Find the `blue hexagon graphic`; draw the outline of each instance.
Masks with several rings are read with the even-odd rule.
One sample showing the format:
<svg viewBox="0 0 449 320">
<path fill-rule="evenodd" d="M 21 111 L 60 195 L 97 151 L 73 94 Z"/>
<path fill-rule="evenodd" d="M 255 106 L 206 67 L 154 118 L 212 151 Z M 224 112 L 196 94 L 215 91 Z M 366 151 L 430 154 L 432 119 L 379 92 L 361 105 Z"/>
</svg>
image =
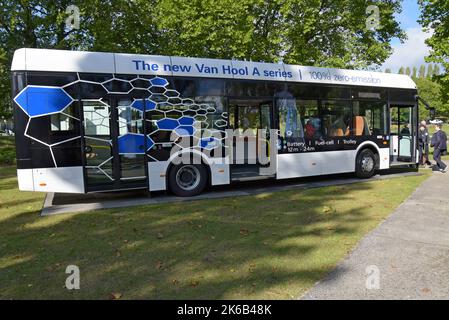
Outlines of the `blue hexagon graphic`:
<svg viewBox="0 0 449 320">
<path fill-rule="evenodd" d="M 143 100 L 139 99 L 138 100 L 134 100 L 131 106 L 133 108 L 143 112 L 144 108 L 144 105 Z M 146 111 L 154 110 L 156 107 L 156 103 L 150 100 L 146 99 L 145 101 L 146 105 Z"/>
<path fill-rule="evenodd" d="M 195 120 L 194 118 L 190 117 L 182 117 L 178 119 L 179 123 L 182 125 L 187 125 L 192 126 Z"/>
<path fill-rule="evenodd" d="M 119 154 L 145 154 L 145 139 L 143 134 L 128 133 L 118 138 L 118 144 Z M 147 149 L 151 148 L 155 143 L 147 136 Z"/>
<path fill-rule="evenodd" d="M 199 144 L 201 148 L 208 149 L 210 150 L 216 148 L 218 145 L 218 140 L 212 137 L 208 138 L 204 138 L 199 141 Z"/>
<path fill-rule="evenodd" d="M 65 109 L 73 100 L 62 88 L 54 87 L 28 86 L 23 90 L 14 99 L 17 104 L 31 117 L 41 116 L 59 112 Z"/>
<path fill-rule="evenodd" d="M 177 120 L 168 118 L 165 118 L 158 121 L 157 120 L 157 125 L 159 129 L 166 130 L 173 130 L 179 126 L 179 124 Z"/>
<path fill-rule="evenodd" d="M 156 86 L 163 87 L 167 85 L 168 85 L 168 81 L 166 79 L 158 77 L 156 77 L 150 80 L 150 81 L 153 86 Z"/>
<path fill-rule="evenodd" d="M 194 127 L 192 126 L 180 126 L 174 130 L 180 136 L 192 136 L 194 132 Z"/>
</svg>

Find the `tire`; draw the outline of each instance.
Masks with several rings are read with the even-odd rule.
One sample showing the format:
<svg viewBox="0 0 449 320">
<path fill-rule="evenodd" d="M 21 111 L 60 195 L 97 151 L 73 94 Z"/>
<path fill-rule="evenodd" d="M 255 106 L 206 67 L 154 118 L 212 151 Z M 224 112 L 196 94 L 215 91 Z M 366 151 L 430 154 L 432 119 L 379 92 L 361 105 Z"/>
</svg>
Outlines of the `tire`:
<svg viewBox="0 0 449 320">
<path fill-rule="evenodd" d="M 356 176 L 360 178 L 365 179 L 371 178 L 375 174 L 376 168 L 376 157 L 374 153 L 369 149 L 364 149 L 357 155 L 356 162 Z"/>
<path fill-rule="evenodd" d="M 208 178 L 207 170 L 205 166 L 200 164 L 178 164 L 180 165 L 175 165 L 170 169 L 168 178 L 169 186 L 170 191 L 176 195 L 182 197 L 187 197 L 194 196 L 199 194 L 203 191 L 207 184 L 207 176 Z"/>
</svg>

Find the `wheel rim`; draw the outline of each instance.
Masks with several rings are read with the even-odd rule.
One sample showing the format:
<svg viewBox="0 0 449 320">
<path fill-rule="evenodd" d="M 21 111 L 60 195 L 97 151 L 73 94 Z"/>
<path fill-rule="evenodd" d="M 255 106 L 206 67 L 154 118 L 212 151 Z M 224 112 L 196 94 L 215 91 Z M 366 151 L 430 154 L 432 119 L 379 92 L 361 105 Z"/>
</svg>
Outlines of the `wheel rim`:
<svg viewBox="0 0 449 320">
<path fill-rule="evenodd" d="M 361 167 L 362 171 L 367 173 L 372 171 L 374 167 L 374 161 L 372 157 L 368 156 L 364 156 L 362 159 L 361 163 Z"/>
<path fill-rule="evenodd" d="M 190 191 L 196 188 L 199 184 L 201 179 L 199 170 L 194 166 L 192 165 L 185 165 L 178 170 L 176 174 L 176 182 L 179 187 L 186 191 Z"/>
</svg>

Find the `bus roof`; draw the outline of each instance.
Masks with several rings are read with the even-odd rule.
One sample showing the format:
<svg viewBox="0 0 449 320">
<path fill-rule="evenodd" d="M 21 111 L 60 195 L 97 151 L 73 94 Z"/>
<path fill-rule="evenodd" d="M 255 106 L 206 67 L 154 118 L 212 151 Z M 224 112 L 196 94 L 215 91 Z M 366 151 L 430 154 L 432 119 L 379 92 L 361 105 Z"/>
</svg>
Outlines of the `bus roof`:
<svg viewBox="0 0 449 320">
<path fill-rule="evenodd" d="M 152 55 L 59 50 L 47 49 L 37 49 L 23 48 L 15 51 L 10 71 L 37 71 L 124 74 L 193 77 L 258 80 L 341 85 L 379 87 L 407 89 L 416 89 L 416 85 L 412 79 L 406 75 L 375 72 L 313 67 L 275 63 L 264 63 L 248 61 L 229 60 Z"/>
</svg>

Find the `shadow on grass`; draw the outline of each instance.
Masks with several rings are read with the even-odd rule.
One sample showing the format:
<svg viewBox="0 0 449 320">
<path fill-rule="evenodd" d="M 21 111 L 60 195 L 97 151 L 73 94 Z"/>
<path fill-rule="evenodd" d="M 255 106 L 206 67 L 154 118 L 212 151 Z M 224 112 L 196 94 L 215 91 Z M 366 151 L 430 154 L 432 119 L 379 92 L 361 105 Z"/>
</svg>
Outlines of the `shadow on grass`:
<svg viewBox="0 0 449 320">
<path fill-rule="evenodd" d="M 2 262 L 0 259 L 0 273 L 2 280 L 0 298 L 107 298 L 111 292 L 121 292 L 124 298 L 165 299 L 277 298 L 294 298 L 324 276 L 357 241 L 359 237 L 379 222 L 382 211 L 389 212 L 394 208 L 386 200 L 382 202 L 373 194 L 374 198 L 361 201 L 366 207 L 354 205 L 354 192 L 367 197 L 371 194 L 371 183 L 361 184 L 302 191 L 286 191 L 233 198 L 107 210 L 42 218 L 37 216 L 37 212 L 18 213 L 0 222 Z M 78 265 L 81 271 L 81 290 L 69 291 L 63 288 L 67 276 L 64 271 L 68 264 Z"/>
<path fill-rule="evenodd" d="M 17 181 L 16 177 L 17 177 L 16 167 L 14 166 L 0 166 L 0 190 L 7 190 L 16 189 L 18 188 Z"/>
</svg>

